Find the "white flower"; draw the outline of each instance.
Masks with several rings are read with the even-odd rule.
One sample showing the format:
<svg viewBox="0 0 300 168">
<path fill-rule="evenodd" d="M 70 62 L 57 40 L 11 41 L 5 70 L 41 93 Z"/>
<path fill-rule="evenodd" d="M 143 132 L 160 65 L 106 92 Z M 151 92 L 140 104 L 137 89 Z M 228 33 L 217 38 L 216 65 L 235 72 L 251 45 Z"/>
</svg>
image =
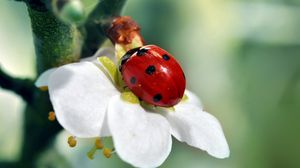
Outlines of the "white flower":
<svg viewBox="0 0 300 168">
<path fill-rule="evenodd" d="M 48 86 L 51 101 L 58 121 L 67 131 L 76 136 L 84 138 L 112 136 L 115 149 L 120 158 L 134 166 L 139 167 L 156 167 L 162 164 L 170 153 L 172 141 L 171 134 L 180 141 L 185 142 L 192 146 L 206 151 L 211 155 L 218 158 L 225 158 L 229 156 L 229 149 L 220 124 L 217 119 L 210 114 L 204 111 L 199 100 L 194 94 L 187 90 L 185 92 L 187 99 L 174 106 L 175 111 L 166 109 L 157 111 L 156 108 L 146 108 L 138 103 L 132 103 L 124 100 L 122 93 L 118 90 L 113 81 L 107 74 L 107 69 L 100 65 L 94 62 L 82 61 L 82 62 L 65 65 L 55 69 L 48 70 L 40 76 L 36 83 L 37 87 Z M 103 50 L 95 56 L 106 55 L 114 55 L 110 52 Z"/>
</svg>

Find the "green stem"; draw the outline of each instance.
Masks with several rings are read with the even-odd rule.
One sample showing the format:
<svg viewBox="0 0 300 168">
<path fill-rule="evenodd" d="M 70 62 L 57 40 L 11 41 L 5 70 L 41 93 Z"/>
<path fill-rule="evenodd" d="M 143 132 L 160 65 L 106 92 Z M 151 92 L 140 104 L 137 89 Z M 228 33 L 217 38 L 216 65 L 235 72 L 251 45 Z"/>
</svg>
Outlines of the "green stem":
<svg viewBox="0 0 300 168">
<path fill-rule="evenodd" d="M 2 70 L 0 66 L 0 87 L 4 88 L 5 89 L 13 91 L 15 93 L 23 98 L 27 103 L 31 103 L 33 98 L 33 89 L 34 91 L 33 81 L 32 81 L 28 79 L 24 79 L 14 78 L 9 75 Z"/>
<path fill-rule="evenodd" d="M 71 25 L 67 25 L 63 23 L 54 16 L 52 12 L 48 11 L 39 11 L 28 7 L 29 15 L 31 19 L 32 29 L 34 36 L 34 42 L 36 51 L 37 61 L 38 75 L 47 69 L 69 63 L 74 62 L 78 60 L 80 56 L 81 46 L 81 36 L 79 32 L 76 27 Z"/>
<path fill-rule="evenodd" d="M 102 0 L 90 15 L 85 25 L 79 29 L 85 30 L 86 34 L 80 34 L 80 30 L 73 25 L 65 24 L 55 17 L 53 13 L 47 8 L 45 3 L 50 3 L 50 0 L 23 0 L 27 5 L 31 23 L 36 53 L 37 74 L 40 74 L 50 68 L 77 61 L 80 57 L 81 53 L 85 56 L 92 55 L 99 47 L 106 37 L 103 27 L 106 23 L 104 21 L 115 16 L 119 15 L 125 0 Z M 48 122 L 48 115 L 49 111 L 53 111 L 53 109 L 47 92 L 42 92 L 37 89 L 33 89 L 33 83 L 26 80 L 19 79 L 15 79 L 0 71 L 0 83 L 2 87 L 12 90 L 24 97 L 30 94 L 31 103 L 28 104 L 24 113 L 25 117 L 23 129 L 23 144 L 20 158 L 18 162 L 1 162 L 0 167 L 4 165 L 7 167 L 23 167 L 27 168 L 37 167 L 35 162 L 39 157 L 41 153 L 45 151 L 48 147 L 52 145 L 53 140 L 58 132 L 63 128 L 56 122 Z M 84 48 L 81 52 L 83 40 L 84 38 Z"/>
<path fill-rule="evenodd" d="M 120 15 L 122 10 L 122 8 L 126 2 L 126 0 L 103 0 L 105 1 L 100 0 L 98 4 L 95 8 L 90 14 L 83 28 L 85 30 L 86 36 L 83 47 L 81 57 L 86 57 L 90 56 L 94 54 L 105 39 L 107 39 L 106 33 L 106 29 L 108 25 L 110 25 L 111 22 L 113 18 Z"/>
<path fill-rule="evenodd" d="M 37 60 L 37 74 L 41 73 L 47 69 L 76 61 L 78 61 L 81 47 L 79 31 L 73 26 L 64 24 L 55 17 L 52 12 L 45 10 L 39 10 L 43 8 L 38 8 L 28 5 L 28 10 L 31 21 Z M 38 89 L 33 90 L 34 97 L 32 103 L 27 106 L 25 112 L 25 116 L 23 138 L 23 145 L 20 159 L 18 163 L 24 167 L 36 167 L 35 162 L 43 151 L 51 145 L 55 136 L 61 129 L 60 125 L 56 122 L 48 122 L 48 112 L 53 110 L 48 93 L 39 91 Z"/>
</svg>

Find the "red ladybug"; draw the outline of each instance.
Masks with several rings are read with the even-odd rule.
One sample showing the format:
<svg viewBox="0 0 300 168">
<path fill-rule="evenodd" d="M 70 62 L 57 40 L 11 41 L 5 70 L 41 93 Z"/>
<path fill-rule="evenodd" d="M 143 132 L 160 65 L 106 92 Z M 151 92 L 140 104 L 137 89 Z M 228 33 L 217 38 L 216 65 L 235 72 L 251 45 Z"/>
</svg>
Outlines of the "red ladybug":
<svg viewBox="0 0 300 168">
<path fill-rule="evenodd" d="M 123 79 L 125 83 L 132 92 L 142 100 L 150 104 L 158 106 L 166 107 L 170 107 L 175 105 L 180 102 L 184 94 L 186 83 L 184 72 L 178 62 L 166 51 L 157 46 L 153 45 L 147 45 L 142 47 L 130 50 L 122 57 L 121 62 L 119 69 L 122 75 Z"/>
</svg>

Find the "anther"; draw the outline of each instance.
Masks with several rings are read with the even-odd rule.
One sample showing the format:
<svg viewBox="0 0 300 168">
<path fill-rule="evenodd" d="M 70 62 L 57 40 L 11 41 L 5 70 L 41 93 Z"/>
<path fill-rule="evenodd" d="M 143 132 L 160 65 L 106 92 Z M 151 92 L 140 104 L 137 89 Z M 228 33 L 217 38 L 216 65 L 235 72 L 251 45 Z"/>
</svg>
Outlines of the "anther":
<svg viewBox="0 0 300 168">
<path fill-rule="evenodd" d="M 100 138 L 97 138 L 95 142 L 95 145 L 97 149 L 103 149 L 104 146 Z"/>
<path fill-rule="evenodd" d="M 111 157 L 114 152 L 114 150 L 108 148 L 104 148 L 103 151 L 103 155 L 107 158 L 111 158 Z"/>
<path fill-rule="evenodd" d="M 55 121 L 56 117 L 55 116 L 55 112 L 52 111 L 48 113 L 48 120 L 51 121 Z"/>
<path fill-rule="evenodd" d="M 183 97 L 181 100 L 183 102 L 187 101 L 189 99 L 187 95 L 185 93 Z"/>
<path fill-rule="evenodd" d="M 96 138 L 94 146 L 93 146 L 87 154 L 87 157 L 92 160 L 94 159 L 94 156 L 97 150 L 99 150 L 103 149 L 104 146 L 102 142 L 101 138 Z"/>
<path fill-rule="evenodd" d="M 72 148 L 76 146 L 77 143 L 76 138 L 75 136 L 70 136 L 68 139 L 68 141 L 69 147 L 73 147 Z"/>
<path fill-rule="evenodd" d="M 48 91 L 48 86 L 43 86 L 39 87 L 40 90 L 43 91 Z"/>
</svg>

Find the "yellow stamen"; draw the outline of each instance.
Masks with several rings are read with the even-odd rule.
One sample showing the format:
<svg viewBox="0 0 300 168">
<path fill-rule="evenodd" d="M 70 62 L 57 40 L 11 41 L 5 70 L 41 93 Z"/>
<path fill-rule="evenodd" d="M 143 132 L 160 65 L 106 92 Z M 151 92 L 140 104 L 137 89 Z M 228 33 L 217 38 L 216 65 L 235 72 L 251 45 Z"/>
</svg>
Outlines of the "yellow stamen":
<svg viewBox="0 0 300 168">
<path fill-rule="evenodd" d="M 72 148 L 76 146 L 77 143 L 76 138 L 75 136 L 70 136 L 68 139 L 68 143 L 71 148 L 72 146 Z"/>
<path fill-rule="evenodd" d="M 96 146 L 92 146 L 94 147 L 87 153 L 87 157 L 92 160 L 94 159 L 95 152 L 97 151 L 97 147 Z"/>
<path fill-rule="evenodd" d="M 113 61 L 109 59 L 109 58 L 105 56 L 100 56 L 102 57 L 98 57 L 98 61 L 103 65 L 111 77 L 113 81 L 114 82 L 116 83 L 118 79 L 116 78 L 118 77 L 117 74 L 118 71 L 116 66 Z"/>
<path fill-rule="evenodd" d="M 94 159 L 94 154 L 95 156 L 96 151 L 100 149 L 100 150 L 103 149 L 104 146 L 102 142 L 101 138 L 96 138 L 95 143 L 93 147 L 91 149 L 87 154 L 87 157 L 92 160 Z"/>
<path fill-rule="evenodd" d="M 185 93 L 181 101 L 183 102 L 188 100 L 189 99 L 187 95 Z"/>
<path fill-rule="evenodd" d="M 106 158 L 110 158 L 112 155 L 113 151 L 112 150 L 108 148 L 104 148 L 103 150 L 103 154 Z"/>
<path fill-rule="evenodd" d="M 126 51 L 124 46 L 120 44 L 116 43 L 115 46 L 115 48 L 117 60 L 120 60 L 123 55 L 125 55 Z"/>
<path fill-rule="evenodd" d="M 48 91 L 48 86 L 43 86 L 39 87 L 40 90 L 43 91 Z"/>
<path fill-rule="evenodd" d="M 174 106 L 170 107 L 164 107 L 154 106 L 150 105 L 151 108 L 156 111 L 164 111 L 171 112 L 175 112 L 175 107 Z"/>
<path fill-rule="evenodd" d="M 56 117 L 55 116 L 55 112 L 52 111 L 48 113 L 48 120 L 51 121 L 55 121 Z"/>
<path fill-rule="evenodd" d="M 170 111 L 173 111 L 174 113 L 175 109 L 174 106 L 166 108 Z"/>
<path fill-rule="evenodd" d="M 125 101 L 129 102 L 133 104 L 138 104 L 139 103 L 139 99 L 131 92 L 129 91 L 125 91 L 127 92 L 123 92 L 121 95 L 121 98 Z"/>
<path fill-rule="evenodd" d="M 95 142 L 95 145 L 97 149 L 103 149 L 104 146 L 100 138 L 97 138 Z"/>
</svg>

